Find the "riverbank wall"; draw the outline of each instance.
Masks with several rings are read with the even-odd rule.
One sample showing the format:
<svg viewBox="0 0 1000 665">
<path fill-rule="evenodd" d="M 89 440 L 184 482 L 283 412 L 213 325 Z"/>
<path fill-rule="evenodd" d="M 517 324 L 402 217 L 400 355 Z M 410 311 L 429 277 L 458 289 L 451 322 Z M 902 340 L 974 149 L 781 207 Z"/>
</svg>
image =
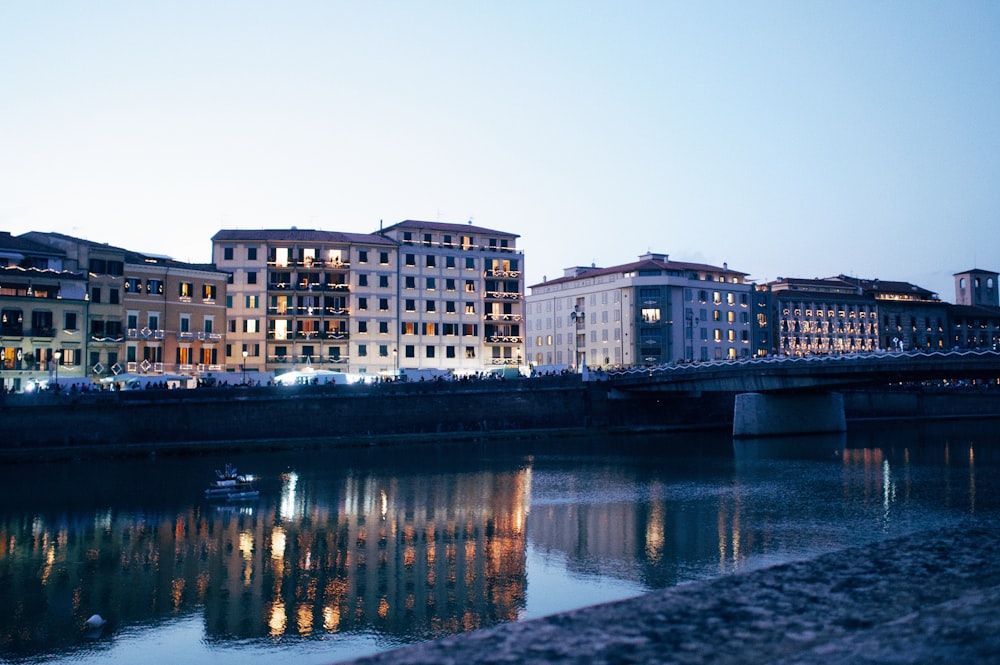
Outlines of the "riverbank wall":
<svg viewBox="0 0 1000 665">
<path fill-rule="evenodd" d="M 732 429 L 734 393 L 675 394 L 655 393 L 616 400 L 604 382 L 584 383 L 576 376 L 478 382 L 426 382 L 367 385 L 335 385 L 21 395 L 6 395 L 0 407 L 3 429 L 0 452 L 4 457 L 71 456 L 87 451 L 119 455 L 169 449 L 226 450 L 242 446 L 370 446 L 410 440 L 458 440 L 510 435 L 536 436 L 590 429 Z M 847 420 L 899 418 L 1000 415 L 1000 395 L 997 391 L 948 393 L 911 390 L 877 390 L 844 392 Z"/>
</svg>

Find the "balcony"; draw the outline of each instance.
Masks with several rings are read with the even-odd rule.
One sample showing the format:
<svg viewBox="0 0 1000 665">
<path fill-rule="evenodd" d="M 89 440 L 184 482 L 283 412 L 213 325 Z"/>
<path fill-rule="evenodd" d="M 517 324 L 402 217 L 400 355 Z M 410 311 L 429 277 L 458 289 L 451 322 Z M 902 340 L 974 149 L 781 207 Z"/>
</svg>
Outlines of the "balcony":
<svg viewBox="0 0 1000 665">
<path fill-rule="evenodd" d="M 0 326 L 0 336 L 20 337 L 23 336 L 23 325 L 8 325 Z"/>
<path fill-rule="evenodd" d="M 523 338 L 518 336 L 500 335 L 493 336 L 488 336 L 486 339 L 487 342 L 497 344 L 519 344 L 523 343 Z"/>
<path fill-rule="evenodd" d="M 49 327 L 33 327 L 30 331 L 28 336 L 38 338 L 54 338 L 56 334 L 55 328 Z"/>
<path fill-rule="evenodd" d="M 485 321 L 522 321 L 524 317 L 520 314 L 507 313 L 501 314 L 487 313 L 485 316 Z"/>
<path fill-rule="evenodd" d="M 519 278 L 522 273 L 518 271 L 495 269 L 488 269 L 484 271 L 484 277 L 507 278 Z"/>
<path fill-rule="evenodd" d="M 523 298 L 523 294 L 516 292 L 486 291 L 484 296 L 488 299 L 507 300 L 519 300 Z"/>
<path fill-rule="evenodd" d="M 125 338 L 121 335 L 110 335 L 90 334 L 90 342 L 97 344 L 107 344 L 116 345 L 121 343 Z"/>
</svg>

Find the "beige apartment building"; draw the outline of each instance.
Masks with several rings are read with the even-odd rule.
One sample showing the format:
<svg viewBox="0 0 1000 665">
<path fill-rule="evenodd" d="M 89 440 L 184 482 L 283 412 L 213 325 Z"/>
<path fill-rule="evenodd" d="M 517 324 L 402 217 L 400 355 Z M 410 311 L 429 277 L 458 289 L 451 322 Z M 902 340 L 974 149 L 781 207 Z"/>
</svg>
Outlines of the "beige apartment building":
<svg viewBox="0 0 1000 665">
<path fill-rule="evenodd" d="M 590 368 L 626 367 L 677 362 L 745 358 L 751 356 L 752 320 L 750 306 L 752 285 L 746 282 L 746 274 L 728 268 L 670 260 L 667 254 L 647 253 L 632 263 L 604 268 L 594 266 L 568 268 L 562 277 L 533 285 L 527 299 L 527 348 L 529 361 L 538 371 Z"/>
<path fill-rule="evenodd" d="M 366 234 L 313 230 L 221 230 L 212 238 L 214 263 L 231 274 L 228 301 L 227 361 L 232 364 L 246 361 L 247 370 L 278 373 L 308 368 L 384 376 L 411 369 L 468 374 L 518 364 L 523 357 L 523 271 L 522 258 L 515 246 L 517 235 L 474 226 L 409 220 Z"/>
</svg>

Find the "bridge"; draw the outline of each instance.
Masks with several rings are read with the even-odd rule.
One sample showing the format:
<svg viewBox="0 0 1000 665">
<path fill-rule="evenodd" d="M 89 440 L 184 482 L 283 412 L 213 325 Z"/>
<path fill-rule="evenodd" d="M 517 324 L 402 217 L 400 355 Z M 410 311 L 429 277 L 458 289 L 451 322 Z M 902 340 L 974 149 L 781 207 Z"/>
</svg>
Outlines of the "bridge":
<svg viewBox="0 0 1000 665">
<path fill-rule="evenodd" d="M 696 393 L 708 391 L 738 392 L 734 414 L 734 436 L 765 436 L 846 431 L 842 396 L 834 391 L 838 389 L 939 380 L 982 380 L 997 381 L 1000 377 L 1000 350 L 956 350 L 938 352 L 889 352 L 790 358 L 785 357 L 669 365 L 614 371 L 605 374 L 615 396 L 626 398 L 631 394 L 656 391 Z"/>
</svg>

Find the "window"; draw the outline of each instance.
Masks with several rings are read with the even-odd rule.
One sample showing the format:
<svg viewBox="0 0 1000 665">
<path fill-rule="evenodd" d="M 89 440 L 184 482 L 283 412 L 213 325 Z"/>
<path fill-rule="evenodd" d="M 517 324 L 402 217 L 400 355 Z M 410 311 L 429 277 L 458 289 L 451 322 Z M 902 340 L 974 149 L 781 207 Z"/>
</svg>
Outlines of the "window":
<svg viewBox="0 0 1000 665">
<path fill-rule="evenodd" d="M 465 261 L 465 268 L 468 270 L 475 270 L 475 259 L 471 257 L 467 257 Z"/>
<path fill-rule="evenodd" d="M 246 275 L 248 284 L 257 284 L 258 279 L 258 275 L 257 271 L 247 271 Z"/>
<path fill-rule="evenodd" d="M 359 263 L 368 263 L 368 250 L 359 250 L 358 255 L 358 259 Z"/>
<path fill-rule="evenodd" d="M 140 279 L 132 277 L 134 278 L 127 278 L 124 283 L 125 293 L 142 293 L 142 282 Z"/>
<path fill-rule="evenodd" d="M 433 254 L 428 254 L 425 258 L 425 267 L 436 267 L 436 258 Z"/>
<path fill-rule="evenodd" d="M 423 245 L 427 247 L 431 246 L 432 242 L 432 234 L 428 233 L 425 233 L 423 237 Z"/>
<path fill-rule="evenodd" d="M 365 297 L 358 297 L 358 310 L 368 310 L 368 299 Z"/>
<path fill-rule="evenodd" d="M 258 249 L 255 247 L 247 247 L 247 261 L 257 261 L 257 253 Z"/>
<path fill-rule="evenodd" d="M 379 311 L 389 311 L 389 302 L 388 298 L 379 298 Z"/>
<path fill-rule="evenodd" d="M 90 297 L 90 303 L 101 303 L 101 289 L 98 285 L 91 288 Z"/>
<path fill-rule="evenodd" d="M 234 254 L 234 247 L 223 247 L 223 256 L 224 260 L 229 261 L 233 260 Z"/>
<path fill-rule="evenodd" d="M 405 279 L 404 285 L 406 289 L 415 289 L 415 276 L 406 276 Z"/>
<path fill-rule="evenodd" d="M 389 253 L 383 250 L 380 254 L 380 259 L 379 261 L 381 265 L 389 265 Z"/>
<path fill-rule="evenodd" d="M 413 267 L 416 265 L 415 258 L 415 254 L 405 254 L 404 265 L 408 267 Z"/>
<path fill-rule="evenodd" d="M 465 291 L 470 293 L 476 291 L 475 285 L 475 281 L 471 280 L 465 280 Z"/>
<path fill-rule="evenodd" d="M 368 322 L 366 321 L 358 321 L 358 333 L 367 333 L 368 331 Z"/>
<path fill-rule="evenodd" d="M 151 279 L 146 281 L 146 293 L 151 294 L 162 295 L 164 291 L 164 285 L 162 280 Z"/>
<path fill-rule="evenodd" d="M 475 348 L 476 347 L 468 346 L 465 349 L 465 359 L 473 359 L 476 357 Z"/>
<path fill-rule="evenodd" d="M 445 287 L 447 291 L 456 291 L 456 279 L 446 279 L 445 283 Z"/>
<path fill-rule="evenodd" d="M 190 315 L 181 315 L 180 320 L 180 332 L 185 333 L 190 331 Z"/>
<path fill-rule="evenodd" d="M 189 299 L 193 297 L 193 284 L 190 282 L 179 282 L 179 297 L 183 299 Z"/>
<path fill-rule="evenodd" d="M 64 329 L 69 331 L 73 331 L 77 330 L 77 312 L 64 312 Z"/>
<path fill-rule="evenodd" d="M 385 358 L 386 356 L 387 358 L 389 353 L 387 345 L 379 345 L 379 356 Z"/>
<path fill-rule="evenodd" d="M 476 313 L 475 308 L 475 303 L 466 303 L 465 308 L 465 313 L 468 314 L 474 314 Z"/>
<path fill-rule="evenodd" d="M 361 357 L 365 357 L 368 355 L 367 352 L 367 345 L 363 344 L 359 344 L 361 345 L 358 345 L 358 356 Z"/>
<path fill-rule="evenodd" d="M 435 347 L 431 346 L 427 346 L 425 349 L 425 354 L 426 358 L 431 359 L 435 358 Z"/>
<path fill-rule="evenodd" d="M 455 256 L 445 256 L 445 267 L 448 269 L 454 269 L 456 266 Z"/>
<path fill-rule="evenodd" d="M 358 287 L 368 287 L 368 275 L 364 273 L 358 274 Z"/>
<path fill-rule="evenodd" d="M 215 299 L 217 286 L 211 284 L 203 284 L 203 300 L 210 301 Z"/>
<path fill-rule="evenodd" d="M 389 334 L 389 321 L 379 321 L 379 334 Z"/>
<path fill-rule="evenodd" d="M 436 312 L 436 301 L 432 300 L 428 300 L 426 303 L 425 311 L 430 313 L 431 312 Z"/>
<path fill-rule="evenodd" d="M 406 345 L 404 348 L 404 354 L 406 358 L 415 358 L 415 345 Z"/>
<path fill-rule="evenodd" d="M 389 275 L 379 275 L 379 288 L 389 288 Z"/>
<path fill-rule="evenodd" d="M 257 319 L 245 319 L 243 323 L 243 333 L 256 333 L 259 331 Z"/>
<path fill-rule="evenodd" d="M 446 307 L 445 312 L 451 314 L 456 313 L 456 301 L 446 301 L 445 304 Z"/>
<path fill-rule="evenodd" d="M 426 277 L 426 290 L 435 290 L 436 286 L 436 279 L 433 277 Z"/>
<path fill-rule="evenodd" d="M 406 299 L 404 305 L 404 311 L 411 312 L 415 311 L 415 300 L 411 299 Z"/>
<path fill-rule="evenodd" d="M 257 309 L 259 306 L 259 296 L 255 295 L 246 295 L 245 298 L 245 307 L 248 309 Z"/>
</svg>

